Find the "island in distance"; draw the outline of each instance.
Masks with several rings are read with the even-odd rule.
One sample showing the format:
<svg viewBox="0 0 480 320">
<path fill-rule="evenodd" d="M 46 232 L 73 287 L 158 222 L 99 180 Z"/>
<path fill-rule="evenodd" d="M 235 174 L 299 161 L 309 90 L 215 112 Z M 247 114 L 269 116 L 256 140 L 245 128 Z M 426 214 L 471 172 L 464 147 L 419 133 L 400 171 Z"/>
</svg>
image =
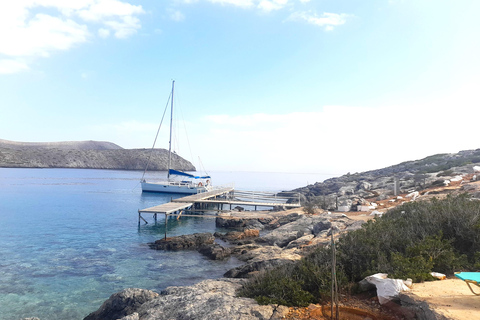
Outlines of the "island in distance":
<svg viewBox="0 0 480 320">
<path fill-rule="evenodd" d="M 158 171 L 163 171 L 167 170 L 168 160 L 168 150 L 162 149 L 131 149 L 125 149 L 111 142 L 97 141 L 76 141 L 54 142 L 19 142 L 0 139 L 0 167 L 9 168 L 70 168 L 93 169 L 136 170 L 144 170 L 150 156 L 149 170 Z M 177 170 L 190 171 L 196 170 L 192 163 L 173 153 L 172 154 L 172 168 Z"/>
</svg>

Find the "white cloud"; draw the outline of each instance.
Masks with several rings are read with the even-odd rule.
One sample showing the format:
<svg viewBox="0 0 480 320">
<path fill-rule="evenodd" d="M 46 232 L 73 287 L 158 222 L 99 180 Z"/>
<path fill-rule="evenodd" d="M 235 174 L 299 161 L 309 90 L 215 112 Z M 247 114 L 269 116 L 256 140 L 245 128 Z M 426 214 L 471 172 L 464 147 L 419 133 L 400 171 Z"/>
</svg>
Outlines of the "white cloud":
<svg viewBox="0 0 480 320">
<path fill-rule="evenodd" d="M 206 0 L 214 4 L 229 5 L 233 5 L 238 7 L 249 8 L 257 8 L 263 11 L 270 12 L 270 11 L 279 10 L 283 8 L 288 4 L 289 0 Z M 191 3 L 191 1 L 186 1 L 187 3 Z"/>
<path fill-rule="evenodd" d="M 1 60 L 0 61 L 0 74 L 12 74 L 28 70 L 29 68 L 26 63 L 20 61 L 9 59 L 3 59 Z"/>
<path fill-rule="evenodd" d="M 253 0 L 208 0 L 209 2 L 217 4 L 217 3 L 223 5 L 227 4 L 242 7 L 251 7 L 253 6 L 255 1 Z"/>
<path fill-rule="evenodd" d="M 217 170 L 241 170 L 280 172 L 318 172 L 336 174 L 343 174 L 347 172 L 357 172 L 381 168 L 405 161 L 419 159 L 433 154 L 478 148 L 478 138 L 474 119 L 468 124 L 461 120 L 467 115 L 470 119 L 480 118 L 480 109 L 476 107 L 480 99 L 480 93 L 473 89 L 480 83 L 476 82 L 469 88 L 463 88 L 449 95 L 424 103 L 414 103 L 410 105 L 394 105 L 378 107 L 350 106 L 332 106 L 318 107 L 316 112 L 295 112 L 286 114 L 212 115 L 200 119 L 199 123 L 191 123 L 188 131 L 196 133 L 190 137 L 190 144 L 194 147 L 193 154 L 201 156 L 207 167 Z M 215 141 L 213 148 L 204 141 Z"/>
<path fill-rule="evenodd" d="M 330 31 L 334 29 L 334 27 L 342 25 L 346 23 L 346 19 L 351 15 L 345 14 L 328 13 L 326 12 L 321 15 L 320 16 L 313 12 L 294 12 L 289 16 L 288 20 L 297 21 L 305 21 L 310 24 L 316 25 L 322 27 L 324 27 L 326 31 Z"/>
<path fill-rule="evenodd" d="M 180 11 L 176 10 L 172 10 L 170 13 L 170 19 L 177 22 L 180 22 L 185 20 L 185 16 Z"/>
<path fill-rule="evenodd" d="M 102 38 L 107 38 L 110 34 L 110 30 L 104 28 L 100 28 L 98 31 L 98 35 Z"/>
<path fill-rule="evenodd" d="M 288 1 L 289 0 L 263 0 L 259 2 L 258 7 L 260 9 L 267 12 L 275 10 L 279 10 L 283 8 L 287 5 Z"/>
<path fill-rule="evenodd" d="M 25 56 L 34 57 L 49 57 L 53 52 L 68 50 L 75 46 L 88 40 L 92 35 L 90 29 L 102 25 L 98 30 L 98 35 L 103 38 L 107 37 L 112 31 L 117 38 L 125 38 L 137 32 L 141 27 L 140 22 L 137 16 L 144 13 L 142 7 L 118 0 L 78 0 L 74 1 L 52 0 L 18 0 L 0 2 L 0 56 L 15 57 Z"/>
</svg>

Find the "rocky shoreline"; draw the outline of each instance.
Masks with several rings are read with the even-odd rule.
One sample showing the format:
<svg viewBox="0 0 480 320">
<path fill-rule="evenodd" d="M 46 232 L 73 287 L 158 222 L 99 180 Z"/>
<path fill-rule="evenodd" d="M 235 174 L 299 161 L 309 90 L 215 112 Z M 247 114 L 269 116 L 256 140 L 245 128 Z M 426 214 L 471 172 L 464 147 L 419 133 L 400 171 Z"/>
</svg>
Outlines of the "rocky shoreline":
<svg viewBox="0 0 480 320">
<path fill-rule="evenodd" d="M 139 288 L 129 288 L 113 294 L 98 310 L 86 316 L 83 320 L 108 320 L 201 319 L 240 319 L 244 320 L 255 319 L 295 319 L 290 317 L 291 308 L 275 305 L 259 305 L 252 299 L 237 296 L 236 292 L 242 287 L 242 283 L 262 270 L 298 260 L 319 246 L 330 244 L 332 232 L 335 238 L 344 233 L 361 228 L 364 222 L 374 217 L 361 212 L 335 213 L 320 210 L 315 214 L 306 214 L 301 208 L 275 212 L 228 212 L 216 218 L 216 226 L 233 230 L 226 233 L 200 233 L 161 239 L 149 244 L 152 250 L 197 250 L 211 259 L 227 259 L 232 256 L 240 260 L 243 264 L 226 272 L 224 278 L 204 280 L 194 285 L 182 287 L 172 286 L 159 293 Z M 422 301 L 414 301 L 403 296 L 401 311 L 424 319 L 444 319 Z M 23 320 L 39 320 L 34 317 Z"/>
<path fill-rule="evenodd" d="M 241 266 L 227 271 L 222 279 L 208 279 L 191 286 L 179 287 L 169 287 L 159 293 L 137 288 L 130 288 L 114 294 L 96 311 L 88 315 L 84 320 L 107 320 L 204 319 L 216 320 L 225 319 L 259 320 L 290 319 L 291 309 L 281 305 L 259 305 L 252 299 L 237 296 L 236 292 L 240 289 L 245 280 L 261 271 L 298 260 L 319 246 L 329 244 L 333 233 L 335 238 L 343 233 L 359 229 L 371 216 L 363 214 L 347 216 L 346 214 L 325 212 L 314 214 L 305 214 L 300 208 L 286 211 L 276 212 L 233 212 L 217 217 L 216 222 L 218 227 L 234 229 L 226 233 L 199 233 L 162 239 L 149 244 L 153 250 L 197 250 L 211 259 L 228 259 L 231 255 L 244 262 Z M 416 301 L 402 295 L 402 311 L 395 311 L 405 314 L 412 315 L 427 319 L 443 319 L 423 301 Z"/>
<path fill-rule="evenodd" d="M 332 230 L 337 234 L 360 228 L 363 221 L 348 218 L 345 214 L 330 214 L 306 215 L 299 209 L 277 212 L 232 212 L 215 218 L 217 227 L 234 229 L 226 233 L 200 233 L 158 240 L 149 244 L 152 249 L 161 250 L 197 250 L 211 259 L 226 259 L 233 256 L 245 263 L 240 266 L 227 271 L 222 279 L 205 280 L 189 287 L 169 287 L 160 293 L 139 289 L 126 289 L 113 295 L 96 311 L 87 316 L 84 320 L 104 320 L 113 319 L 132 320 L 165 319 L 279 319 L 286 316 L 289 310 L 287 307 L 272 305 L 260 306 L 253 299 L 238 297 L 234 293 L 241 288 L 243 279 L 250 277 L 260 271 L 297 260 L 321 244 L 329 243 Z M 214 242 L 219 239 L 224 245 Z"/>
</svg>

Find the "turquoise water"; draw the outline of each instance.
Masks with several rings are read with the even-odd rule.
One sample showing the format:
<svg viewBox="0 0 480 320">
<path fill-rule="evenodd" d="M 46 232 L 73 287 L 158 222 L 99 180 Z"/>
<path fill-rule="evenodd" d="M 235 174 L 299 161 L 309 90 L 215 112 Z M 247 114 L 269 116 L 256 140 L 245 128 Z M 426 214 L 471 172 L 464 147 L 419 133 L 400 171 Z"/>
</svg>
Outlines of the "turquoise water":
<svg viewBox="0 0 480 320">
<path fill-rule="evenodd" d="M 0 319 L 5 320 L 36 316 L 43 320 L 52 319 L 81 319 L 96 309 L 113 293 L 129 287 L 138 287 L 158 291 L 170 285 L 189 285 L 203 279 L 221 277 L 225 271 L 238 265 L 238 260 L 218 261 L 208 260 L 195 251 L 169 252 L 151 250 L 146 244 L 163 237 L 165 230 L 162 216 L 156 225 L 151 216 L 145 216 L 150 223 L 139 227 L 137 210 L 167 202 L 173 197 L 157 194 L 142 194 L 138 181 L 142 173 L 127 171 L 59 169 L 9 169 L 1 168 L 0 176 Z M 223 173 L 211 173 L 215 184 L 235 183 L 237 188 L 274 191 L 288 190 L 325 179 L 320 175 L 238 173 L 227 172 Z M 215 220 L 207 218 L 183 217 L 178 221 L 174 218 L 169 219 L 167 232 L 169 236 L 201 232 L 216 232 Z"/>
</svg>

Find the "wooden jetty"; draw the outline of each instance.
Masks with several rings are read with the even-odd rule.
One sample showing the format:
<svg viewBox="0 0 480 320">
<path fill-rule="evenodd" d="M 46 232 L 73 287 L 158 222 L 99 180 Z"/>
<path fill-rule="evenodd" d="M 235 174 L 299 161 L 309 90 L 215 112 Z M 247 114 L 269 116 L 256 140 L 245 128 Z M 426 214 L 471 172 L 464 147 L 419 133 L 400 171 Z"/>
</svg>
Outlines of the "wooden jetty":
<svg viewBox="0 0 480 320">
<path fill-rule="evenodd" d="M 228 205 L 232 210 L 232 205 L 245 206 L 253 206 L 257 211 L 257 207 L 271 207 L 282 206 L 288 208 L 297 208 L 301 206 L 299 199 L 297 203 L 286 203 L 287 198 L 278 198 L 274 193 L 247 191 L 235 191 L 233 187 L 224 187 L 211 191 L 195 194 L 172 200 L 171 202 L 144 209 L 138 210 L 139 220 L 139 225 L 141 220 L 148 223 L 140 214 L 147 213 L 153 214 L 155 221 L 157 220 L 157 214 L 164 214 L 166 219 L 168 215 L 176 215 L 178 219 L 184 211 L 189 210 L 197 209 L 201 210 L 207 204 L 215 204 L 218 210 L 223 210 L 223 205 Z M 199 215 L 203 217 L 208 215 Z"/>
</svg>

